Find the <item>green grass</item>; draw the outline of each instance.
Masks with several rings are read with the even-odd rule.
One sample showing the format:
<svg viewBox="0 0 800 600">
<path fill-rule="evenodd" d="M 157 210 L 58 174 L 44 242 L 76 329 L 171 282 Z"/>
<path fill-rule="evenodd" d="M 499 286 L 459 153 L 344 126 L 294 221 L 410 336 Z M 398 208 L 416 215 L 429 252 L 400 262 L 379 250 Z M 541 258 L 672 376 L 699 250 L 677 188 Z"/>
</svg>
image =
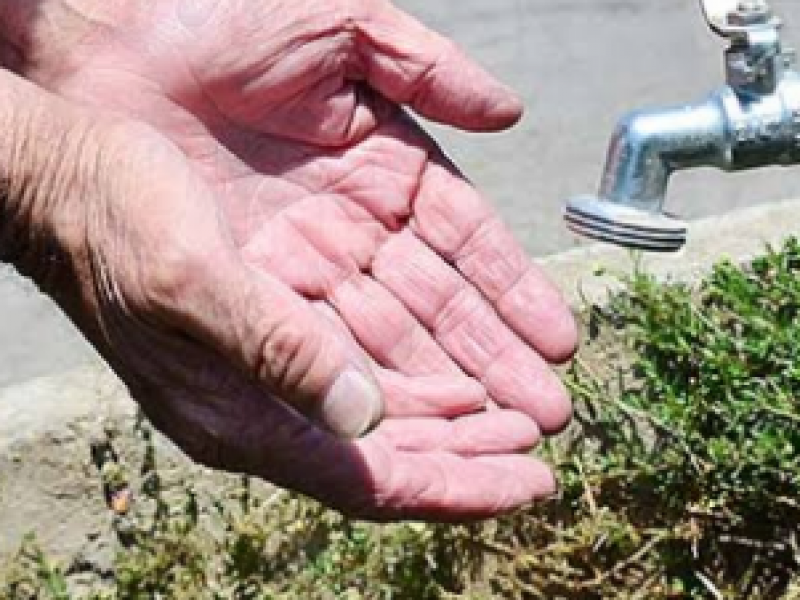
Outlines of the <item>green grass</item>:
<svg viewBox="0 0 800 600">
<path fill-rule="evenodd" d="M 342 598 L 347 599 L 709 598 L 800 599 L 800 242 L 792 240 L 744 268 L 723 262 L 698 286 L 660 284 L 643 272 L 625 277 L 625 291 L 587 313 L 587 341 L 566 378 L 578 405 L 577 425 L 561 439 L 547 444 L 542 453 L 558 466 L 563 481 L 560 498 L 509 517 L 472 526 L 395 525 L 379 527 L 352 522 L 313 503 L 287 494 L 265 495 L 244 479 L 219 498 L 204 498 L 190 489 L 166 491 L 160 485 L 157 462 L 146 426 L 140 431 L 148 451 L 143 465 L 144 483 L 135 493 L 134 514 L 117 518 L 120 541 L 115 577 L 80 596 L 97 600 L 153 598 L 198 599 Z M 14 600 L 68 597 L 64 568 L 51 564 L 30 539 L 0 576 L 0 597 Z M 124 487 L 124 471 L 99 462 L 108 494 Z"/>
</svg>

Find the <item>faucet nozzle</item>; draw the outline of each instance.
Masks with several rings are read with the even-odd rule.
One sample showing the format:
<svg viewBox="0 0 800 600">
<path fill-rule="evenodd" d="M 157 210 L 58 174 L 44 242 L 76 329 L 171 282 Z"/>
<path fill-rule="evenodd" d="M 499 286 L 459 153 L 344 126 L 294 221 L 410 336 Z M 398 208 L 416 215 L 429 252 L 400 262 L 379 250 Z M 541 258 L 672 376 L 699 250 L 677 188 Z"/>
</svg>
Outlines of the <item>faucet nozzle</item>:
<svg viewBox="0 0 800 600">
<path fill-rule="evenodd" d="M 592 196 L 583 196 L 573 199 L 569 204 L 565 217 L 569 228 L 576 233 L 598 240 L 630 248 L 654 252 L 671 252 L 679 250 L 687 241 L 687 226 L 683 221 L 662 213 L 648 211 L 608 201 Z"/>
</svg>

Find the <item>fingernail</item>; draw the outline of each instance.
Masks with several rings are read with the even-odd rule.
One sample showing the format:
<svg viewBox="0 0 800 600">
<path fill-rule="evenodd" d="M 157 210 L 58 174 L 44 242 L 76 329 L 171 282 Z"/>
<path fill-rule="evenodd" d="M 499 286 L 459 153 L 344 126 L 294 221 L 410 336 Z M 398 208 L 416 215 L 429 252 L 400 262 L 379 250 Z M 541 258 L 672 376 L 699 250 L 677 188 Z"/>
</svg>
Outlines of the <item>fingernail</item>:
<svg viewBox="0 0 800 600">
<path fill-rule="evenodd" d="M 381 390 L 375 381 L 359 371 L 350 369 L 343 372 L 336 381 L 321 406 L 319 417 L 323 424 L 333 433 L 342 438 L 353 439 L 363 436 L 377 426 L 383 415 L 383 400 Z"/>
<path fill-rule="evenodd" d="M 503 126 L 507 127 L 512 125 L 520 120 L 524 112 L 524 104 L 515 90 L 501 83 L 497 83 L 495 87 L 491 90 L 491 95 L 487 94 L 487 98 L 491 98 L 489 103 L 491 114 L 500 121 Z"/>
</svg>

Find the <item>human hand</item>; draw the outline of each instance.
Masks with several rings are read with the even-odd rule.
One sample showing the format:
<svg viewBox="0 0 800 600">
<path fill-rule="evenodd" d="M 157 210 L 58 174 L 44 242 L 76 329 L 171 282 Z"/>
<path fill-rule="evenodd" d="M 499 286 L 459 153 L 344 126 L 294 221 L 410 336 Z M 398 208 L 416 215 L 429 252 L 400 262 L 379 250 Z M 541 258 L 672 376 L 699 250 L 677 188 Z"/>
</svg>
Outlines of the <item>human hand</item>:
<svg viewBox="0 0 800 600">
<path fill-rule="evenodd" d="M 575 344 L 575 329 L 567 309 L 486 204 L 396 103 L 407 103 L 426 116 L 469 129 L 496 129 L 512 124 L 520 114 L 515 98 L 438 38 L 382 2 L 328 3 L 322 11 L 303 3 L 263 2 L 244 11 L 239 3 L 189 2 L 98 4 L 84 2 L 85 14 L 70 13 L 69 40 L 45 33 L 27 40 L 39 49 L 21 47 L 19 69 L 63 97 L 146 121 L 153 128 L 125 124 L 90 128 L 103 168 L 103 185 L 63 204 L 73 220 L 92 224 L 64 247 L 75 272 L 72 292 L 59 299 L 101 350 L 154 421 L 197 459 L 215 466 L 254 473 L 353 513 L 375 517 L 422 516 L 441 518 L 490 515 L 517 506 L 552 490 L 552 476 L 540 462 L 518 455 L 536 443 L 540 431 L 558 431 L 570 414 L 566 395 L 545 361 L 567 358 Z M 345 370 L 366 375 L 348 407 L 373 406 L 354 415 L 375 418 L 373 377 L 383 392 L 388 419 L 372 434 L 352 444 L 327 434 L 269 395 L 314 414 Z M 501 408 L 445 420 L 482 409 L 486 392 Z M 40 227 L 59 239 L 63 224 Z M 26 65 L 25 55 L 40 57 Z"/>
</svg>

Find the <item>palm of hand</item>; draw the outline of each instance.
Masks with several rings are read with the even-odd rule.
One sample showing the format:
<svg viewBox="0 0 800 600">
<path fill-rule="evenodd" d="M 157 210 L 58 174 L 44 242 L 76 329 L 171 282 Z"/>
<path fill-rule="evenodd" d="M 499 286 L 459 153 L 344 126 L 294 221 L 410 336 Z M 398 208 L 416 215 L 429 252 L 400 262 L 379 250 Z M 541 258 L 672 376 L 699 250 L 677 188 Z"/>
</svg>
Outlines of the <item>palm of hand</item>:
<svg viewBox="0 0 800 600">
<path fill-rule="evenodd" d="M 151 124 L 183 152 L 187 178 L 205 187 L 213 203 L 179 202 L 187 223 L 213 221 L 203 210 L 220 215 L 220 235 L 255 272 L 276 280 L 319 310 L 322 326 L 332 327 L 358 360 L 371 361 L 387 397 L 388 419 L 367 438 L 351 444 L 329 436 L 279 402 L 266 402 L 261 389 L 199 345 L 183 340 L 143 339 L 141 348 L 160 347 L 165 356 L 132 367 L 128 382 L 156 422 L 197 458 L 216 465 L 249 471 L 357 513 L 373 516 L 447 516 L 484 515 L 515 506 L 553 485 L 545 466 L 514 454 L 536 444 L 540 430 L 558 430 L 570 412 L 564 393 L 542 357 L 557 360 L 569 354 L 574 338 L 571 321 L 558 299 L 478 194 L 454 171 L 427 136 L 397 106 L 352 78 L 352 65 L 346 60 L 331 67 L 326 61 L 331 54 L 348 55 L 347 39 L 334 35 L 317 62 L 291 60 L 288 54 L 266 61 L 282 80 L 241 87 L 234 82 L 259 80 L 255 65 L 221 52 L 214 64 L 226 64 L 227 75 L 215 78 L 215 65 L 203 65 L 203 48 L 182 42 L 179 57 L 154 42 L 167 27 L 162 22 L 143 40 L 128 40 L 123 51 L 107 52 L 49 86 L 67 96 L 132 115 Z M 160 59 L 157 71 L 135 57 L 146 42 L 149 54 Z M 184 358 L 181 366 L 154 373 L 151 364 L 169 364 L 177 349 Z M 447 421 L 443 419 L 479 409 L 487 394 L 496 409 Z M 274 97 L 276 89 L 290 89 L 290 95 Z"/>
</svg>

